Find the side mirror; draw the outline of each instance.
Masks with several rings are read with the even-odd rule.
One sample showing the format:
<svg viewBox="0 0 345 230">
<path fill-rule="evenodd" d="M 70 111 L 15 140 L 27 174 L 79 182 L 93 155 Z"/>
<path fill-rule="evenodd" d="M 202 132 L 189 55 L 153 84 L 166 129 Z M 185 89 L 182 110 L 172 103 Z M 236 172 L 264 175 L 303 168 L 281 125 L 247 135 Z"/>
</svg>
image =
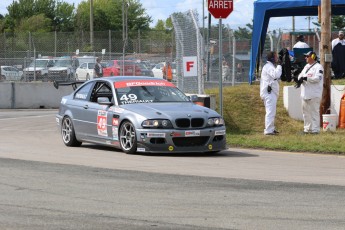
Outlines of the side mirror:
<svg viewBox="0 0 345 230">
<path fill-rule="evenodd" d="M 191 101 L 194 102 L 198 101 L 198 96 L 196 95 L 191 95 L 189 96 L 188 96 Z"/>
<path fill-rule="evenodd" d="M 108 97 L 98 97 L 97 99 L 97 103 L 103 105 L 112 105 L 112 103 L 109 99 Z"/>
</svg>

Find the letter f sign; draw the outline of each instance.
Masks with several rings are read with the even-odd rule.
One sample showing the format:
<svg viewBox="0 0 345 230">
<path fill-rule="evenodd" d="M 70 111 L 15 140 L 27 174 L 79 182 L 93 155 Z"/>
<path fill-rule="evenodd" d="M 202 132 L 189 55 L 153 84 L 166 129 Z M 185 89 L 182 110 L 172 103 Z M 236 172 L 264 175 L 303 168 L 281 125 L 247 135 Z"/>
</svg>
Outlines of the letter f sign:
<svg viewBox="0 0 345 230">
<path fill-rule="evenodd" d="M 196 56 L 186 56 L 188 57 L 183 57 L 183 76 L 186 77 L 193 77 L 198 76 L 198 61 Z"/>
<path fill-rule="evenodd" d="M 189 73 L 191 69 L 194 65 L 193 66 L 194 62 L 193 61 L 190 61 L 186 62 L 186 68 Z"/>
</svg>

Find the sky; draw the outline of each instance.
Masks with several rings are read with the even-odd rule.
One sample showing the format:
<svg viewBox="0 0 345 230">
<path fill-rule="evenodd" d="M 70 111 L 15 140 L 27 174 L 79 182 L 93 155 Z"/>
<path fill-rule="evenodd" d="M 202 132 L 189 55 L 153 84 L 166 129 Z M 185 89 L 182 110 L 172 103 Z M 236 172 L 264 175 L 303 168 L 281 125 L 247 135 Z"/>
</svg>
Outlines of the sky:
<svg viewBox="0 0 345 230">
<path fill-rule="evenodd" d="M 152 17 L 153 21 L 151 25 L 153 27 L 159 19 L 166 20 L 173 12 L 185 12 L 191 9 L 195 10 L 196 8 L 201 18 L 203 13 L 203 2 L 204 0 L 140 0 L 148 15 Z M 234 0 L 234 10 L 227 18 L 222 20 L 223 24 L 235 30 L 239 27 L 245 27 L 246 23 L 251 23 L 253 16 L 253 4 L 254 0 Z M 271 18 L 268 30 L 282 29 L 284 31 L 290 31 L 292 28 L 292 17 L 282 17 L 278 18 Z M 295 17 L 295 22 L 296 30 L 307 30 L 309 27 L 309 20 L 305 17 Z M 0 0 L 0 14 L 8 14 L 6 7 L 16 0 Z M 71 4 L 74 3 L 76 7 L 81 2 L 87 0 L 62 0 Z M 207 16 L 208 12 L 206 3 L 204 3 L 204 15 Z M 219 20 L 212 17 L 212 24 L 218 24 Z M 310 28 L 313 29 L 314 25 L 310 22 Z M 310 20 L 312 21 L 316 21 L 315 17 Z M 207 26 L 207 18 L 205 21 L 205 26 Z M 200 26 L 202 26 L 202 22 L 200 19 Z"/>
</svg>

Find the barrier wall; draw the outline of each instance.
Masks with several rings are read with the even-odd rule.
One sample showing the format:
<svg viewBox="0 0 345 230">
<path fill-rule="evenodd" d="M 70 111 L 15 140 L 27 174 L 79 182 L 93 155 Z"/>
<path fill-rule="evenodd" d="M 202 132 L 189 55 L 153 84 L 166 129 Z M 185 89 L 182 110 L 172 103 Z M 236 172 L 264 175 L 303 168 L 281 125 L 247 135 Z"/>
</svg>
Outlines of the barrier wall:
<svg viewBox="0 0 345 230">
<path fill-rule="evenodd" d="M 302 102 L 300 96 L 300 88 L 297 89 L 293 86 L 285 86 L 283 90 L 283 98 L 284 106 L 288 112 L 289 116 L 294 119 L 299 120 L 303 120 L 302 107 Z M 343 85 L 331 85 L 331 109 L 330 113 L 333 114 L 337 114 L 339 117 L 340 103 L 342 95 L 345 93 L 345 86 Z"/>
<path fill-rule="evenodd" d="M 5 82 L 0 84 L 0 109 L 34 109 L 45 108 L 47 109 L 58 108 L 62 97 L 69 94 L 73 92 L 72 86 L 67 86 L 59 87 L 59 89 L 54 88 L 53 83 L 47 82 L 42 83 L 42 82 Z"/>
</svg>

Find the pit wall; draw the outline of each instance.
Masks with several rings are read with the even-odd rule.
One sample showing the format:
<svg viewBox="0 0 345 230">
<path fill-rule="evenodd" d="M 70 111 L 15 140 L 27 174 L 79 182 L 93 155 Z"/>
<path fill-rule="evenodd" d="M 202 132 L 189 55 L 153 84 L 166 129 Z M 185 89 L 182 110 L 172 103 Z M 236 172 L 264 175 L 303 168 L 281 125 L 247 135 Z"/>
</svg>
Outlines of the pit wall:
<svg viewBox="0 0 345 230">
<path fill-rule="evenodd" d="M 302 102 L 300 96 L 300 88 L 297 89 L 293 86 L 285 86 L 283 90 L 283 98 L 284 106 L 288 112 L 289 116 L 294 119 L 297 120 L 303 120 L 302 107 Z M 330 113 L 339 116 L 340 104 L 342 95 L 344 95 L 345 91 L 345 86 L 343 85 L 331 85 L 331 104 Z"/>
<path fill-rule="evenodd" d="M 0 109 L 47 109 L 58 108 L 62 97 L 69 94 L 73 92 L 72 86 L 60 86 L 59 89 L 54 88 L 53 83 L 47 82 L 48 83 L 36 82 L 38 83 L 30 82 L 2 82 L 0 85 Z"/>
</svg>

